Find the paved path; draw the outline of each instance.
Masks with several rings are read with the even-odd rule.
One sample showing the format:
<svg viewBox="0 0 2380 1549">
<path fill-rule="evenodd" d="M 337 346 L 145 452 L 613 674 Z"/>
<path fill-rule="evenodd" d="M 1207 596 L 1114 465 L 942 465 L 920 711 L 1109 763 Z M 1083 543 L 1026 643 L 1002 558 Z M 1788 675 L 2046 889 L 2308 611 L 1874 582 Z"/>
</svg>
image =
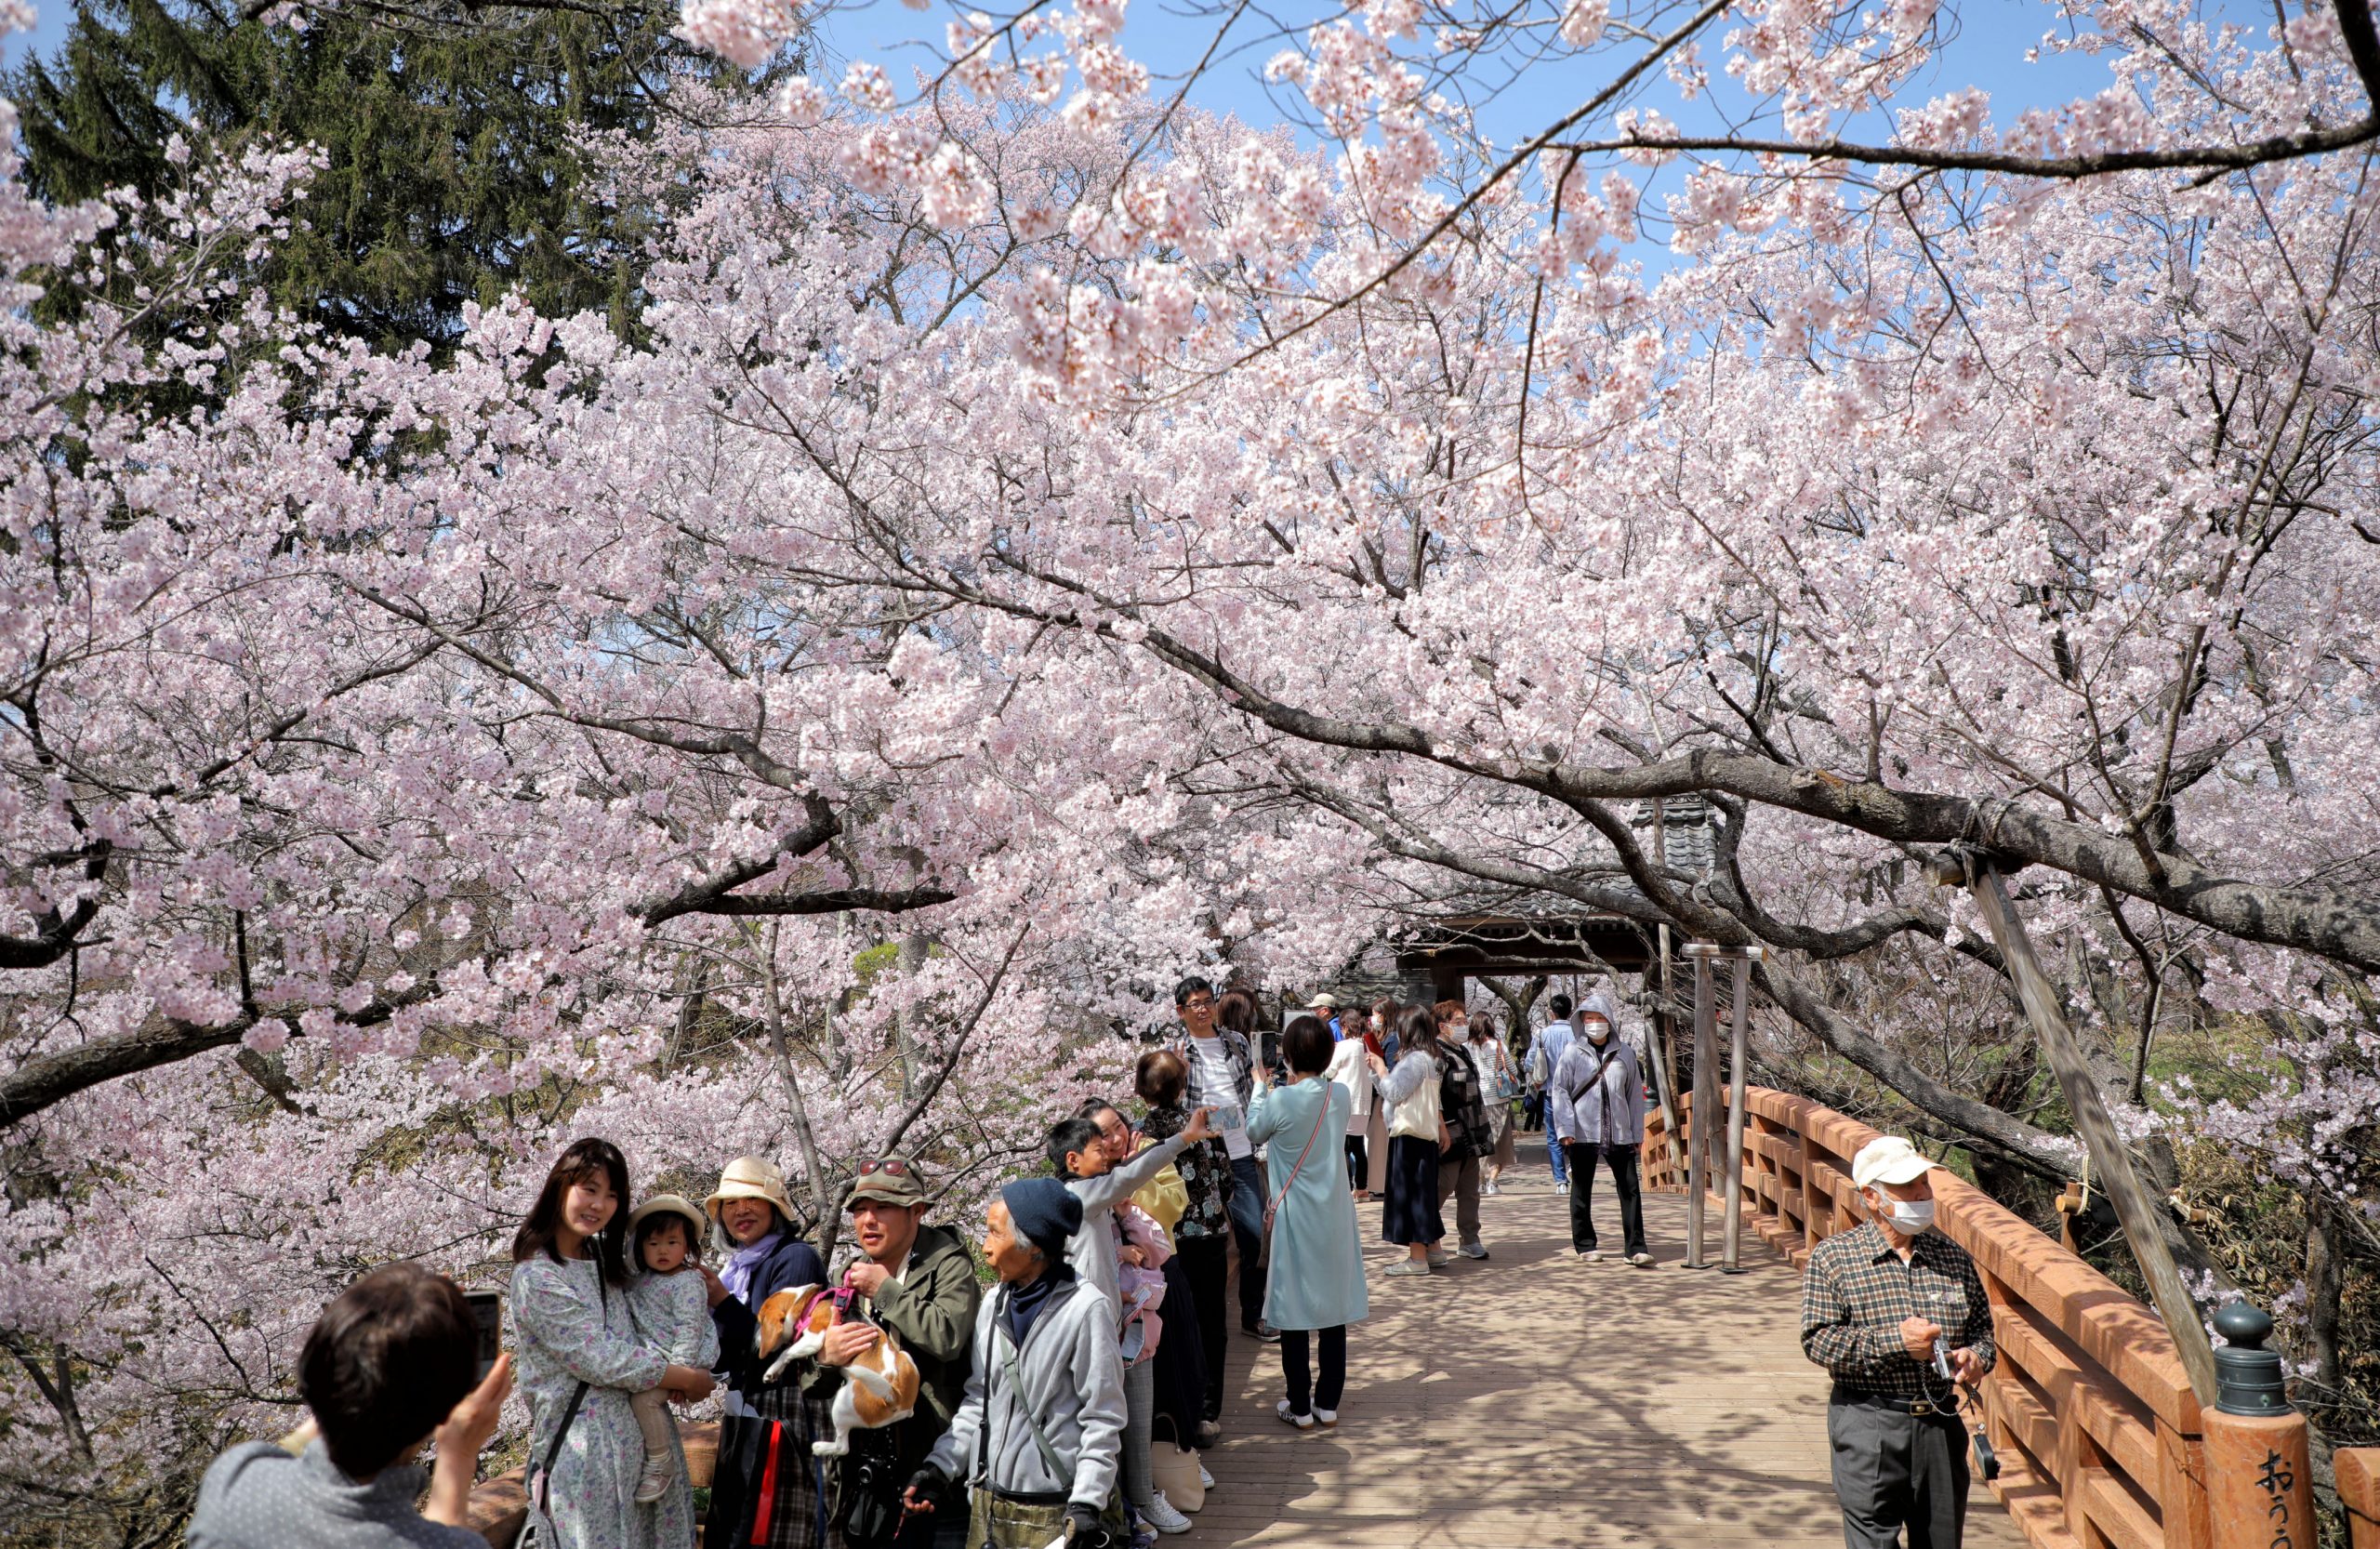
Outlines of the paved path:
<svg viewBox="0 0 2380 1549">
<path fill-rule="evenodd" d="M 1296 1433 L 1272 1414 L 1281 1390 L 1276 1355 L 1235 1334 L 1224 1440 L 1205 1456 L 1217 1482 L 1191 1533 L 1160 1544 L 1370 1549 L 1816 1549 L 1843 1543 L 1824 1438 L 1825 1378 L 1798 1349 L 1799 1274 L 1754 1238 L 1742 1277 L 1682 1270 L 1685 1199 L 1659 1193 L 1646 1198 L 1647 1227 L 1657 1268 L 1579 1261 L 1569 1249 L 1565 1199 L 1552 1192 L 1540 1148 L 1524 1148 L 1518 1180 L 1482 1205 L 1489 1262 L 1457 1261 L 1424 1281 L 1378 1278 L 1399 1251 L 1377 1243 L 1378 1206 L 1359 1207 L 1371 1280 L 1371 1320 L 1351 1331 L 1349 1388 L 1336 1430 Z M 1976 1549 L 2019 1549 L 2025 1541 L 1988 1492 L 1977 1488 L 1965 1542 Z M 1606 1179 L 1597 1192 L 1597 1225 L 1608 1251 L 1619 1238 Z"/>
</svg>

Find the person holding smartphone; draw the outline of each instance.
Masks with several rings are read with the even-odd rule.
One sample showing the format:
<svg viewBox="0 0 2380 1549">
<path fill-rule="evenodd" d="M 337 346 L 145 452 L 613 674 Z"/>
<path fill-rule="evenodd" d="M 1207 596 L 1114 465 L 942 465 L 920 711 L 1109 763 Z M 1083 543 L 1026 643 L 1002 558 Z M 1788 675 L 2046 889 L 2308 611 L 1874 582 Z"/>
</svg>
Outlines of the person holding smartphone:
<svg viewBox="0 0 2380 1549">
<path fill-rule="evenodd" d="M 1870 1218 L 1858 1227 L 1829 1237 L 1812 1251 L 1806 1270 L 1801 1339 L 1805 1354 L 1834 1379 L 1827 1413 L 1833 1473 L 1848 1549 L 1894 1549 L 1906 1528 L 1910 1543 L 1959 1549 L 1970 1484 L 1966 1431 L 1958 1415 L 1959 1389 L 1977 1385 L 1997 1361 L 1990 1307 L 1972 1256 L 1936 1229 L 1932 1162 L 1902 1136 L 1882 1136 L 1866 1144 L 1852 1159 L 1852 1180 Z"/>
<path fill-rule="evenodd" d="M 1252 1096 L 1255 1057 L 1249 1036 L 1253 1027 L 1254 1001 L 1236 990 L 1219 999 L 1210 980 L 1194 974 L 1178 982 L 1174 1000 L 1185 1036 L 1177 1050 L 1189 1070 L 1188 1095 L 1192 1106 L 1211 1109 L 1210 1127 L 1223 1142 L 1233 1180 L 1227 1208 L 1239 1257 L 1238 1290 L 1242 1330 L 1253 1338 L 1267 1342 L 1278 1336 L 1262 1317 L 1264 1286 L 1263 1211 L 1264 1182 L 1261 1163 L 1245 1131 L 1244 1115 Z"/>
<path fill-rule="evenodd" d="M 293 1542 L 335 1549 L 485 1549 L 485 1540 L 467 1525 L 479 1453 L 492 1436 L 511 1383 L 510 1357 L 501 1355 L 481 1377 L 477 1322 L 463 1292 L 450 1280 L 405 1262 L 370 1271 L 326 1306 L 306 1339 L 299 1361 L 298 1392 L 311 1418 L 284 1442 L 247 1442 L 228 1450 L 205 1474 L 185 1542 L 193 1549 L 274 1549 Z M 426 1502 L 416 1510 L 425 1480 L 415 1456 L 430 1442 L 437 1448 Z"/>
</svg>

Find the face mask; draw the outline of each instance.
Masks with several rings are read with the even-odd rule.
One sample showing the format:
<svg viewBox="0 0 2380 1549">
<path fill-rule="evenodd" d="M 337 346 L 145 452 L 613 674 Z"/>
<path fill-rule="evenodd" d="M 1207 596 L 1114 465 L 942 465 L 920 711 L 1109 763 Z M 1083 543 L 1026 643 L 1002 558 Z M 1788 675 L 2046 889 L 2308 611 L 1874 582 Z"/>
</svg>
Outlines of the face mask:
<svg viewBox="0 0 2380 1549">
<path fill-rule="evenodd" d="M 1895 1229 L 1909 1237 L 1920 1236 L 1932 1228 L 1935 1216 L 1935 1200 L 1904 1201 L 1888 1198 L 1884 1200 L 1884 1216 Z"/>
<path fill-rule="evenodd" d="M 1595 1024 L 1589 1027 L 1587 1035 L 1591 1042 L 1600 1045 L 1607 1041 L 1612 1034 L 1608 1026 Z"/>
</svg>

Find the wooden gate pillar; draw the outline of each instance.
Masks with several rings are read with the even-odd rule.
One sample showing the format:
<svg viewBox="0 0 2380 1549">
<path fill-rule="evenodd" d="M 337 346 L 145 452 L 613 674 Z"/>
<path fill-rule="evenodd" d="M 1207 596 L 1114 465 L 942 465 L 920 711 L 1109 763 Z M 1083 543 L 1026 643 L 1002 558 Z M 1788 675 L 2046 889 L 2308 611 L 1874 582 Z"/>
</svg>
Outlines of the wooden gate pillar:
<svg viewBox="0 0 2380 1549">
<path fill-rule="evenodd" d="M 2202 1412 L 2212 1549 L 2315 1549 L 2320 1532 L 2314 1516 L 2307 1422 L 2286 1399 L 2281 1357 L 2262 1347 L 2273 1326 L 2268 1315 L 2238 1301 L 2216 1312 L 2214 1321 L 2229 1344 L 2215 1352 L 2216 1402 Z"/>
</svg>

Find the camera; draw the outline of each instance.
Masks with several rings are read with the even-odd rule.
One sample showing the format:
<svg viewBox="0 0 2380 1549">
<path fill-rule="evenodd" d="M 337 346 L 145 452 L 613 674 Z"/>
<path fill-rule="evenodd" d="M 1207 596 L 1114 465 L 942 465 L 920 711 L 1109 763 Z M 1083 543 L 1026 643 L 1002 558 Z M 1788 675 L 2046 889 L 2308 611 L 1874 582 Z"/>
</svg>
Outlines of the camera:
<svg viewBox="0 0 2380 1549">
<path fill-rule="evenodd" d="M 1937 1334 L 1933 1343 L 1932 1358 L 1934 1367 L 1939 1376 L 1946 1381 L 1955 1381 L 1955 1371 L 1950 1358 L 1950 1348 L 1945 1335 Z"/>
<path fill-rule="evenodd" d="M 855 1435 L 842 1466 L 840 1519 L 836 1525 L 844 1542 L 857 1549 L 890 1543 L 904 1520 L 900 1503 L 904 1488 L 888 1432 L 866 1431 Z"/>
</svg>

